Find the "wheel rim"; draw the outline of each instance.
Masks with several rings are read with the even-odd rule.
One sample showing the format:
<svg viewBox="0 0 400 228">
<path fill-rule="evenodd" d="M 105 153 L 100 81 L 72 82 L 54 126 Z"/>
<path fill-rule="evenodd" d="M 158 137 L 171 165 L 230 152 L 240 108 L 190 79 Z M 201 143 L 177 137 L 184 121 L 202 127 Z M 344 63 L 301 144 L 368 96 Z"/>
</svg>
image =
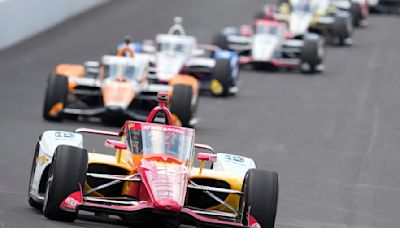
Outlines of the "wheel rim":
<svg viewBox="0 0 400 228">
<path fill-rule="evenodd" d="M 54 175 L 53 171 L 53 167 L 54 167 L 56 160 L 54 156 L 53 159 L 50 169 L 49 167 L 48 179 L 47 179 L 45 195 L 43 205 L 43 209 L 44 211 L 47 207 L 49 194 L 49 190 L 52 184 Z"/>
<path fill-rule="evenodd" d="M 32 163 L 31 173 L 30 176 L 30 180 L 28 192 L 28 197 L 31 197 L 31 191 L 34 178 L 34 173 L 36 169 L 38 153 L 39 151 L 39 144 L 37 144 L 35 151 L 34 157 Z"/>
</svg>

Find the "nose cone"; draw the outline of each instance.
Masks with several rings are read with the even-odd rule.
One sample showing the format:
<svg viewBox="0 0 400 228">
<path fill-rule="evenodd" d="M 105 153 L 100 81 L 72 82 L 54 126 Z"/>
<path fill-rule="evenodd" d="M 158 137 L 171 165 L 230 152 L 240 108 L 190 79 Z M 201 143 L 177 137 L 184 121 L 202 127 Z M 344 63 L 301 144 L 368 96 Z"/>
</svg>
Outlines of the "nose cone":
<svg viewBox="0 0 400 228">
<path fill-rule="evenodd" d="M 139 172 L 140 172 L 146 187 L 152 199 L 154 208 L 158 210 L 176 212 L 180 212 L 185 201 L 186 192 L 187 188 L 187 180 L 188 170 L 186 166 L 182 164 L 178 164 L 174 162 L 162 161 L 148 161 L 142 158 Z"/>
<path fill-rule="evenodd" d="M 175 212 L 177 213 L 181 211 L 182 207 L 183 206 L 174 200 L 172 199 L 165 199 L 158 201 L 154 202 L 154 208 L 158 210 L 163 210 Z"/>
<path fill-rule="evenodd" d="M 134 84 L 124 81 L 126 79 L 120 78 L 115 79 L 117 80 L 105 80 L 102 86 L 102 90 L 104 106 L 111 111 L 114 110 L 124 110 L 128 107 L 135 97 L 136 93 L 136 89 Z"/>
<path fill-rule="evenodd" d="M 181 70 L 184 64 L 185 59 L 183 56 L 179 55 L 169 55 L 166 53 L 159 53 L 157 57 L 157 67 L 156 65 L 157 75 L 160 80 L 164 80 L 166 81 L 170 80 L 173 76 L 178 75 Z"/>
<path fill-rule="evenodd" d="M 252 58 L 257 61 L 270 61 L 272 58 L 276 48 L 278 44 L 278 38 L 275 36 L 267 34 L 259 34 L 255 36 L 254 36 L 253 40 L 252 49 Z"/>
<path fill-rule="evenodd" d="M 290 24 L 289 28 L 290 32 L 296 35 L 303 34 L 308 31 L 308 29 L 312 19 L 312 15 L 307 14 L 299 12 L 295 12 L 297 13 L 292 13 L 290 17 Z"/>
</svg>

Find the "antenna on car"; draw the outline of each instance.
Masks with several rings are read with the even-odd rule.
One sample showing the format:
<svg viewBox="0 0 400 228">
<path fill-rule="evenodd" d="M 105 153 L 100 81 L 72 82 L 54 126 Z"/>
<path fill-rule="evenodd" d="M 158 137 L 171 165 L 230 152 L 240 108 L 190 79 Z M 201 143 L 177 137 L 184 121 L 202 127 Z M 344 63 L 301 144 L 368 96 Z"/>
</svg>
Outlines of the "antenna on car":
<svg viewBox="0 0 400 228">
<path fill-rule="evenodd" d="M 168 92 L 159 92 L 157 95 L 157 100 L 159 104 L 159 105 L 152 109 L 152 110 L 149 114 L 146 120 L 146 122 L 151 123 L 153 123 L 157 114 L 160 112 L 164 112 L 165 120 L 165 124 L 169 125 L 173 125 L 173 121 L 171 112 L 170 111 L 166 106 L 169 100 L 169 96 Z"/>
<path fill-rule="evenodd" d="M 185 35 L 185 31 L 182 25 L 182 17 L 174 17 L 174 25 L 169 29 L 168 34 L 173 35 L 183 35 L 183 36 Z"/>
</svg>

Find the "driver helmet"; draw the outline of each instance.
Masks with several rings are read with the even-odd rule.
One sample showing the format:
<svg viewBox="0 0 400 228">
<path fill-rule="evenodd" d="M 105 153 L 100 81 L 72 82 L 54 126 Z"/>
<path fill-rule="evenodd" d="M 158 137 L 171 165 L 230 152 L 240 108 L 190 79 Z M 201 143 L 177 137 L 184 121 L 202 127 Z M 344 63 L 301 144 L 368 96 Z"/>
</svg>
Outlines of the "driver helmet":
<svg viewBox="0 0 400 228">
<path fill-rule="evenodd" d="M 122 41 L 119 44 L 117 48 L 117 54 L 115 55 L 120 56 L 130 57 L 134 58 L 135 53 L 134 49 L 135 50 L 134 44 L 132 42 L 132 38 L 128 35 L 126 35 Z"/>
</svg>

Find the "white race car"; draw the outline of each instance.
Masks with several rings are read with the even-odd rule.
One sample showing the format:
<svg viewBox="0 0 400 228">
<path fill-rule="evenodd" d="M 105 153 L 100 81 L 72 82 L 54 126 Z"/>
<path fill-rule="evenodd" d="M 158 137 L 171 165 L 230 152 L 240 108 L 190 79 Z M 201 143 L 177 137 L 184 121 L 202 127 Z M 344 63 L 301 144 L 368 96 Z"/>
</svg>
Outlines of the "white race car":
<svg viewBox="0 0 400 228">
<path fill-rule="evenodd" d="M 237 93 L 239 88 L 239 79 L 238 75 L 239 63 L 237 54 L 235 52 L 224 50 L 212 45 L 204 45 L 198 44 L 195 37 L 186 34 L 185 30 L 181 24 L 182 19 L 176 16 L 174 25 L 169 30 L 167 34 L 158 34 L 154 41 L 148 40 L 140 44 L 135 44 L 138 51 L 150 54 L 152 67 L 152 72 L 156 77 L 157 81 L 161 83 L 169 83 L 176 75 L 183 74 L 190 75 L 196 78 L 200 83 L 200 89 L 209 91 L 216 96 L 226 96 Z"/>
<path fill-rule="evenodd" d="M 286 23 L 274 20 L 256 19 L 254 22 L 254 29 L 250 26 L 242 26 L 238 28 L 234 27 L 227 27 L 220 33 L 215 36 L 214 43 L 224 48 L 236 51 L 240 55 L 240 64 L 250 64 L 256 68 L 264 68 L 268 66 L 274 68 L 299 68 L 302 73 L 313 73 L 322 71 L 324 68 L 323 64 L 324 50 L 324 39 L 316 34 L 310 33 L 306 33 L 300 36 L 296 36 L 288 31 Z"/>
</svg>

